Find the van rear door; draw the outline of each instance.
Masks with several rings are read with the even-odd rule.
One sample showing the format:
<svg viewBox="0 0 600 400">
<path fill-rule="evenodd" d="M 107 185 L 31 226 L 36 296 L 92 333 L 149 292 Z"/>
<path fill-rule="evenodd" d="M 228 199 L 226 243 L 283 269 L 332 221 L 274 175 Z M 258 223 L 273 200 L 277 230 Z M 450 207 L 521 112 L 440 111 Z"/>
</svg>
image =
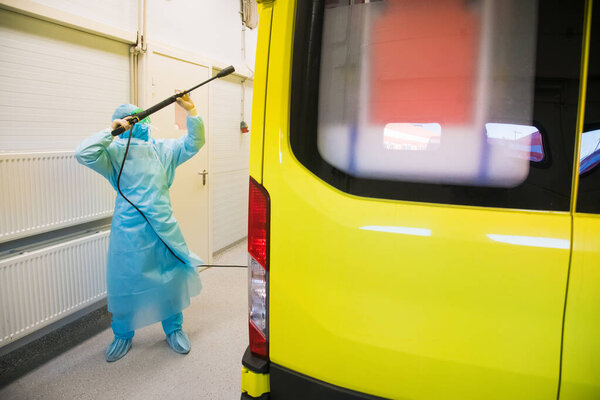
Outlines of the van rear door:
<svg viewBox="0 0 600 400">
<path fill-rule="evenodd" d="M 494 2 L 350 1 L 304 1 L 274 2 L 266 108 L 263 183 L 270 196 L 271 212 L 270 248 L 269 331 L 272 398 L 309 398 L 308 386 L 319 383 L 386 398 L 503 399 L 556 398 L 559 381 L 562 324 L 571 244 L 570 200 L 581 42 L 582 2 L 514 2 L 515 8 L 494 8 Z M 427 50 L 406 54 L 401 39 L 381 54 L 365 32 L 386 32 L 389 11 L 404 19 L 396 24 L 413 30 Z M 479 156 L 467 151 L 463 158 L 477 166 L 477 173 L 460 183 L 461 158 L 435 157 L 462 144 Z M 518 57 L 502 58 L 519 41 L 534 46 L 521 56 L 530 61 L 519 68 Z M 378 76 L 369 74 L 377 60 L 368 56 L 393 53 L 392 62 Z M 461 137 L 454 128 L 460 119 L 473 118 L 478 128 Z M 473 42 L 453 47 L 462 51 L 452 53 L 443 45 L 462 36 Z M 394 102 L 385 113 L 377 114 L 372 101 Z M 411 110 L 421 112 L 427 103 L 448 105 L 432 107 L 435 113 L 411 116 Z M 444 64 L 454 65 L 454 76 L 435 76 Z M 421 176 L 417 167 L 437 160 L 438 167 Z M 426 27 L 442 24 L 450 28 L 428 36 Z M 487 100 L 485 112 L 475 118 L 478 100 Z M 483 54 L 483 44 L 494 44 L 498 52 Z M 513 162 L 497 163 L 508 151 L 513 153 Z M 460 81 L 460 62 L 471 82 Z M 458 31 L 452 31 L 454 17 L 463 18 Z M 341 121 L 337 128 L 327 120 L 330 116 Z M 406 80 L 394 71 L 414 74 Z M 376 120 L 367 129 L 363 118 Z M 504 21 L 493 28 L 487 24 L 495 20 Z M 410 40 L 410 30 L 400 33 Z M 394 118 L 393 109 L 404 110 Z M 425 63 L 419 76 L 418 62 Z M 456 61 L 457 54 L 470 58 Z M 527 14 L 519 10 L 526 3 Z"/>
</svg>

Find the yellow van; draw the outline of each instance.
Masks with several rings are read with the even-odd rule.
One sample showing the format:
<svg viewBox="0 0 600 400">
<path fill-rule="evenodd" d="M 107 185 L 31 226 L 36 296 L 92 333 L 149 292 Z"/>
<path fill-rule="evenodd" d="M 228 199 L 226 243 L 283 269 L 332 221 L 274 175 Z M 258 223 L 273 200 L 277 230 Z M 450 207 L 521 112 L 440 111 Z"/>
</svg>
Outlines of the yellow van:
<svg viewBox="0 0 600 400">
<path fill-rule="evenodd" d="M 586 0 L 259 0 L 260 20 L 253 105 L 250 174 L 249 235 L 249 346 L 242 360 L 242 399 L 600 399 L 600 5 Z"/>
</svg>

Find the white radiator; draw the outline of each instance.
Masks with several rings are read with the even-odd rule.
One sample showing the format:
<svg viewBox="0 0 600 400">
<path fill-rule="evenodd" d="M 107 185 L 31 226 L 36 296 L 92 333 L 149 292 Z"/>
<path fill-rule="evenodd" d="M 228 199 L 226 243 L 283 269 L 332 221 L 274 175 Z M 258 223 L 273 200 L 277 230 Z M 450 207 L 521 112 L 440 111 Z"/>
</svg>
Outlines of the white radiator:
<svg viewBox="0 0 600 400">
<path fill-rule="evenodd" d="M 78 164 L 72 151 L 45 152 L 13 154 L 9 153 L 0 154 L 0 242 L 4 242 L 22 237 L 110 216 L 114 207 L 115 193 L 106 179 L 88 168 Z"/>
<path fill-rule="evenodd" d="M 108 245 L 109 231 L 102 231 L 97 233 L 8 258 L 0 261 L 0 347 L 41 328 L 100 300 L 106 296 L 106 260 Z"/>
</svg>

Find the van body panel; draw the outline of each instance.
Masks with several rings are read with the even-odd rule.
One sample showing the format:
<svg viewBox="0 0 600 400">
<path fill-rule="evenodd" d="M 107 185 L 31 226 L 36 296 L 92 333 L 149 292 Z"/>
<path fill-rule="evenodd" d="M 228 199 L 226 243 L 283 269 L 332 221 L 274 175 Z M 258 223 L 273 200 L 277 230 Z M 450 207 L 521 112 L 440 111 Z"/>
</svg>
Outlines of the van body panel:
<svg viewBox="0 0 600 400">
<path fill-rule="evenodd" d="M 291 62 L 295 1 L 274 3 L 266 108 L 263 184 L 271 197 L 270 288 L 269 334 L 270 358 L 274 363 L 319 380 L 356 391 L 389 398 L 502 399 L 556 398 L 558 386 L 562 323 L 570 250 L 571 220 L 569 213 L 524 211 L 475 207 L 438 205 L 358 197 L 341 192 L 317 178 L 294 158 L 289 141 Z"/>
<path fill-rule="evenodd" d="M 557 390 L 562 318 L 569 252 L 570 220 L 569 215 L 501 212 L 469 209 L 459 209 L 358 199 L 341 193 L 316 180 L 290 158 L 284 157 L 279 178 L 266 176 L 272 202 L 270 301 L 270 352 L 272 361 L 299 372 L 336 385 L 385 397 L 432 398 L 544 398 L 555 394 Z M 554 248 L 541 246 L 546 239 Z"/>
<path fill-rule="evenodd" d="M 574 220 L 574 244 L 566 311 L 563 354 L 562 381 L 560 395 L 560 399 L 568 400 L 573 399 L 583 400 L 600 398 L 600 282 L 600 215 L 588 214 L 576 214 Z"/>
<path fill-rule="evenodd" d="M 573 242 L 569 281 L 564 321 L 560 400 L 576 400 L 600 399 L 600 316 L 600 190 L 600 166 L 596 162 L 600 142 L 597 138 L 597 130 L 600 126 L 600 51 L 600 28 L 598 24 L 600 17 L 600 4 L 587 0 L 584 27 L 580 96 L 577 130 L 579 146 L 574 170 L 579 172 L 579 176 L 575 174 L 572 205 L 577 211 L 573 217 Z"/>
<path fill-rule="evenodd" d="M 271 24 L 273 3 L 261 3 L 259 6 L 259 17 L 260 23 L 257 40 L 258 44 L 255 61 L 255 73 L 253 85 L 253 98 L 251 136 L 251 145 L 249 165 L 249 173 L 258 183 L 262 182 L 262 171 L 263 165 L 262 161 L 265 114 L 265 107 L 266 91 L 268 72 L 269 48 L 271 29 Z"/>
</svg>

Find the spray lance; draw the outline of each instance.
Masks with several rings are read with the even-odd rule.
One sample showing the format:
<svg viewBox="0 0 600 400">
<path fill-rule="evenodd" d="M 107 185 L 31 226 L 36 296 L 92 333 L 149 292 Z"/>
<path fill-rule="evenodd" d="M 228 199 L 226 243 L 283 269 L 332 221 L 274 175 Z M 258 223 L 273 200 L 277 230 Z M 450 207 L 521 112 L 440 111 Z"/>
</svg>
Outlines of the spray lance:
<svg viewBox="0 0 600 400">
<path fill-rule="evenodd" d="M 149 108 L 146 110 L 135 113 L 125 118 L 129 122 L 131 129 L 135 123 L 136 123 L 176 101 L 180 97 L 216 79 L 224 77 L 234 72 L 235 70 L 233 66 L 229 66 L 222 70 L 215 76 L 185 91 L 173 95 Z M 112 136 L 116 136 L 126 131 L 125 127 L 121 126 L 111 132 Z"/>
<path fill-rule="evenodd" d="M 215 76 L 185 91 L 175 94 L 145 110 L 130 115 L 124 118 L 129 124 L 129 128 L 121 126 L 111 131 L 111 136 L 116 136 L 124 132 L 129 129 L 130 131 L 122 163 L 119 172 L 117 182 L 117 189 L 120 195 L 132 206 L 138 211 L 152 229 L 154 230 L 150 222 L 141 210 L 126 197 L 122 192 L 120 186 L 120 179 L 127 156 L 132 136 L 133 126 L 138 122 L 158 111 L 175 102 L 180 97 L 216 79 L 224 77 L 236 71 L 233 66 L 229 66 L 222 70 Z M 181 262 L 185 264 L 162 239 L 157 233 L 157 236 L 174 257 Z M 247 267 L 239 265 L 206 265 L 205 263 L 204 267 Z"/>
</svg>

